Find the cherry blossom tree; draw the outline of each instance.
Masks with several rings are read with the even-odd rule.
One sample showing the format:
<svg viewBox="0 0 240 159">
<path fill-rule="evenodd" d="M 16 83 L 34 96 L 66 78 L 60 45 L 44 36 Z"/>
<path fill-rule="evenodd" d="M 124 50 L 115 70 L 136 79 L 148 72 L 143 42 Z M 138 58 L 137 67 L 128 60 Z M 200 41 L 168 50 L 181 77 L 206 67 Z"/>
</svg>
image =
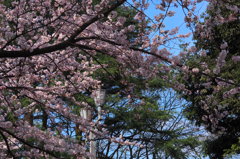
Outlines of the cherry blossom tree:
<svg viewBox="0 0 240 159">
<path fill-rule="evenodd" d="M 123 35 L 114 32 L 111 27 L 120 28 L 125 18 L 119 18 L 115 23 L 109 20 L 99 21 L 108 16 L 115 17 L 114 12 L 109 15 L 109 13 L 121 5 L 125 1 L 114 2 L 103 1 L 93 7 L 92 1 L 13 1 L 9 5 L 1 4 L 1 50 L 2 54 L 1 83 L 1 133 L 6 150 L 1 152 L 2 157 L 14 157 L 23 156 L 31 158 L 34 157 L 44 157 L 67 158 L 68 155 L 79 157 L 88 155 L 85 145 L 76 141 L 72 141 L 67 135 L 66 129 L 63 122 L 68 122 L 72 124 L 72 127 L 77 125 L 82 132 L 89 133 L 89 131 L 97 135 L 106 136 L 105 130 L 100 131 L 94 128 L 95 124 L 73 113 L 70 107 L 67 106 L 69 102 L 73 103 L 81 108 L 85 107 L 91 110 L 91 106 L 85 101 L 77 101 L 74 96 L 77 94 L 96 89 L 100 86 L 100 81 L 94 80 L 91 76 L 94 71 L 102 66 L 94 64 L 91 56 L 95 55 L 95 50 L 102 50 L 108 52 L 99 47 L 103 44 L 98 45 L 98 39 L 102 36 L 120 37 Z M 38 128 L 37 123 L 35 121 L 39 115 L 42 122 L 42 129 Z M 47 124 L 53 126 L 48 128 Z"/>
<path fill-rule="evenodd" d="M 234 81 L 229 81 L 219 77 L 217 72 L 213 75 L 198 68 L 190 68 L 181 63 L 181 56 L 173 56 L 166 45 L 172 41 L 190 36 L 190 34 L 178 34 L 178 25 L 170 30 L 165 28 L 164 20 L 175 15 L 174 8 L 181 7 L 185 15 L 185 21 L 188 27 L 195 25 L 204 32 L 204 36 L 211 38 L 212 31 L 210 27 L 238 18 L 236 14 L 231 14 L 226 17 L 222 16 L 206 22 L 206 27 L 198 22 L 198 18 L 194 13 L 197 3 L 201 1 L 181 0 L 163 0 L 157 3 L 156 7 L 159 11 L 149 27 L 149 18 L 145 12 L 150 4 L 145 0 L 129 2 L 125 0 L 104 0 L 97 2 L 89 0 L 20 0 L 9 1 L 1 1 L 0 6 L 0 61 L 0 100 L 1 104 L 0 123 L 1 144 L 2 148 L 0 154 L 2 158 L 26 157 L 31 158 L 71 158 L 69 157 L 80 158 L 91 155 L 87 149 L 86 143 L 75 140 L 69 136 L 71 130 L 77 127 L 84 134 L 92 133 L 97 136 L 106 138 L 113 142 L 118 142 L 117 138 L 110 138 L 100 123 L 91 121 L 82 117 L 75 113 L 70 105 L 74 105 L 86 109 L 93 110 L 93 106 L 85 99 L 77 99 L 78 95 L 90 92 L 94 95 L 94 91 L 102 86 L 102 81 L 93 78 L 93 73 L 100 68 L 107 67 L 100 63 L 96 63 L 94 57 L 99 53 L 112 57 L 125 68 L 124 76 L 136 76 L 147 80 L 177 68 L 187 74 L 200 74 L 210 78 L 233 85 L 233 89 L 239 90 Z M 126 17 L 119 16 L 115 10 L 122 5 L 127 5 L 137 10 L 137 14 L 134 18 L 139 22 L 138 26 L 130 25 L 124 25 Z M 176 89 L 180 90 L 187 94 L 192 92 L 183 85 L 176 81 L 172 80 L 172 86 Z M 221 67 L 227 51 L 227 44 L 223 43 L 222 50 L 216 68 Z M 123 93 L 131 95 L 135 86 L 122 79 L 121 84 L 127 86 Z M 127 33 L 139 30 L 137 37 L 132 41 L 127 38 Z M 239 13 L 239 8 L 229 3 L 230 9 Z M 197 50 L 193 47 L 187 52 L 193 52 Z M 225 5 L 228 1 L 221 1 L 220 5 Z M 210 5 L 217 2 L 209 1 Z M 160 78 L 168 79 L 167 75 Z M 233 57 L 235 62 L 239 57 Z M 145 31 L 146 26 L 151 29 Z"/>
</svg>

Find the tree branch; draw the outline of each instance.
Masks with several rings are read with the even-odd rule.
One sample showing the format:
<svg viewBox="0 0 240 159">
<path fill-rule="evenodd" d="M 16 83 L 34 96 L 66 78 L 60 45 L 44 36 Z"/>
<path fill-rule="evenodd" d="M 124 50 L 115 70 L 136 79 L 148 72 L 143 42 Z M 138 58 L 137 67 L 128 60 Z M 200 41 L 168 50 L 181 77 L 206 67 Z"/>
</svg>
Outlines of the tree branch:
<svg viewBox="0 0 240 159">
<path fill-rule="evenodd" d="M 70 46 L 71 43 L 74 43 L 78 41 L 74 39 L 81 33 L 89 26 L 98 20 L 102 18 L 101 16 L 103 15 L 105 17 L 112 11 L 114 10 L 125 2 L 127 0 L 118 0 L 117 2 L 112 5 L 108 8 L 105 8 L 102 10 L 96 15 L 90 19 L 82 25 L 65 41 L 61 43 L 46 47 L 42 48 L 37 48 L 31 51 L 29 50 L 12 51 L 8 51 L 4 50 L 0 51 L 0 58 L 10 58 L 25 57 L 29 57 L 44 54 L 65 49 Z"/>
</svg>

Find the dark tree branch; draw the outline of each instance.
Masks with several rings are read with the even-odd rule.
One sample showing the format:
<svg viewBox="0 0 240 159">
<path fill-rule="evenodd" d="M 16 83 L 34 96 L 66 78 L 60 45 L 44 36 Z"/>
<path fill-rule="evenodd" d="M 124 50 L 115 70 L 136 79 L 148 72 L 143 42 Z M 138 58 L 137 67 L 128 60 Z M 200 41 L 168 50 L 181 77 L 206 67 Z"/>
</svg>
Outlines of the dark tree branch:
<svg viewBox="0 0 240 159">
<path fill-rule="evenodd" d="M 4 141 L 5 141 L 8 151 L 9 154 L 15 159 L 17 158 L 15 156 L 12 152 L 10 146 L 7 140 L 7 137 L 3 134 L 4 133 L 0 131 L 1 136 L 2 136 Z"/>
<path fill-rule="evenodd" d="M 33 148 L 37 149 L 50 155 L 56 158 L 59 158 L 59 156 L 56 156 L 53 152 L 46 150 L 42 148 L 29 143 L 23 139 L 15 135 L 15 134 L 8 130 L 4 128 L 0 127 L 0 131 L 1 130 L 7 133 L 21 142 L 26 145 Z"/>
<path fill-rule="evenodd" d="M 114 5 L 109 6 L 109 8 L 105 8 L 96 15 L 90 19 L 82 25 L 74 32 L 70 38 L 65 41 L 61 43 L 46 47 L 42 48 L 37 48 L 31 51 L 29 50 L 11 51 L 1 50 L 0 53 L 0 58 L 10 58 L 25 57 L 29 57 L 44 54 L 65 49 L 70 46 L 71 42 L 72 43 L 78 42 L 75 39 L 79 34 L 83 32 L 86 28 L 98 20 L 102 18 L 102 16 L 105 17 L 112 11 L 114 10 L 125 2 L 127 0 L 118 0 L 118 1 L 113 4 Z"/>
</svg>

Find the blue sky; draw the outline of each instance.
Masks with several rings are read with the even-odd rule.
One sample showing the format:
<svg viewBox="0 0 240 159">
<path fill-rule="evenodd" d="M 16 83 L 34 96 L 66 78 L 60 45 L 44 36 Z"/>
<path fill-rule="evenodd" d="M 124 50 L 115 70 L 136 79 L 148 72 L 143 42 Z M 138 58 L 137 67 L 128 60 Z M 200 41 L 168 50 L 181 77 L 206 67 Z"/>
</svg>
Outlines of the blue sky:
<svg viewBox="0 0 240 159">
<path fill-rule="evenodd" d="M 169 17 L 164 20 L 165 28 L 165 30 L 170 30 L 178 26 L 179 28 L 179 34 L 186 34 L 191 32 L 191 30 L 190 29 L 186 27 L 186 25 L 184 21 L 184 17 L 185 17 L 184 13 L 181 7 L 175 8 L 177 7 L 170 7 L 170 9 L 168 9 L 177 13 L 172 17 Z M 160 13 L 161 11 L 157 9 L 155 5 L 160 3 L 162 1 L 156 0 L 153 0 L 149 1 L 150 4 L 148 9 L 145 12 L 146 15 L 152 19 L 154 19 L 154 16 Z M 177 55 L 180 51 L 178 44 L 180 44 L 178 40 L 173 40 L 169 46 L 172 48 L 167 48 L 175 55 Z M 195 11 L 195 15 L 200 15 L 206 11 L 206 8 L 208 3 L 204 1 L 198 4 L 197 7 Z M 191 47 L 192 44 L 193 45 L 192 35 L 188 38 L 184 39 L 183 43 L 189 43 Z M 152 33 L 151 37 L 155 36 Z M 128 2 L 131 3 L 131 1 Z"/>
<path fill-rule="evenodd" d="M 165 21 L 166 29 L 171 29 L 177 26 L 181 26 L 179 28 L 179 33 L 188 33 L 192 31 L 190 29 L 186 27 L 186 25 L 184 21 L 184 17 L 185 17 L 184 13 L 181 7 L 176 8 L 174 7 L 170 7 L 170 10 L 175 11 L 176 13 L 173 17 L 167 18 Z M 147 9 L 145 13 L 151 18 L 152 18 L 153 20 L 155 15 L 160 13 L 160 11 L 156 9 L 154 4 L 153 4 L 155 1 L 155 4 L 159 3 L 159 0 L 153 0 L 153 3 L 150 3 L 150 5 L 148 9 Z M 195 15 L 200 15 L 206 11 L 206 8 L 208 3 L 204 1 L 198 4 L 195 13 Z"/>
</svg>

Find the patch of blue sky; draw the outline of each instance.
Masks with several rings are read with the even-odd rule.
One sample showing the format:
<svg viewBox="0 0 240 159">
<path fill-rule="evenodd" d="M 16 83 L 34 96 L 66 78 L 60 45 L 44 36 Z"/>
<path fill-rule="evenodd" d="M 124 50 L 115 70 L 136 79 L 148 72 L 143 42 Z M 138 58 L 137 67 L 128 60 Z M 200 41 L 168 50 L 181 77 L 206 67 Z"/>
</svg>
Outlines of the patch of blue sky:
<svg viewBox="0 0 240 159">
<path fill-rule="evenodd" d="M 191 34 L 192 35 L 187 38 L 181 39 L 171 40 L 167 43 L 161 46 L 160 48 L 166 48 L 174 55 L 178 55 L 182 49 L 179 44 L 187 44 L 189 47 L 194 45 L 194 42 L 192 34 L 194 28 L 188 27 L 187 26 L 185 20 L 184 22 L 185 15 L 189 12 L 185 9 L 181 9 L 183 8 L 181 6 L 177 7 L 171 6 L 168 11 L 174 11 L 175 13 L 174 17 L 169 17 L 165 18 L 163 24 L 164 22 L 165 27 L 161 29 L 166 30 L 170 30 L 176 28 L 174 27 L 178 27 L 179 29 L 178 35 L 180 34 L 184 34 L 191 33 Z M 147 10 L 144 11 L 144 12 L 150 20 L 149 21 L 149 25 L 153 24 L 155 20 L 154 21 L 154 16 L 159 15 L 157 14 L 163 13 L 164 15 L 164 12 L 158 9 L 156 9 L 156 4 L 159 4 L 163 1 L 156 0 L 152 0 L 148 2 L 150 4 Z M 204 1 L 202 2 L 197 4 L 196 9 L 193 14 L 199 16 L 206 12 L 206 7 L 207 9 L 208 2 Z M 154 38 L 155 36 L 159 34 L 159 31 L 155 31 L 157 32 L 152 32 L 150 35 L 150 39 Z M 127 1 L 132 4 L 131 0 Z"/>
<path fill-rule="evenodd" d="M 167 46 L 169 50 L 171 50 L 176 53 L 180 53 L 178 52 L 182 49 L 179 46 L 180 43 L 188 43 L 190 47 L 191 46 L 194 44 L 192 33 L 194 29 L 195 28 L 187 27 L 185 20 L 184 22 L 185 15 L 189 12 L 185 9 L 184 8 L 183 10 L 181 6 L 177 7 L 171 6 L 169 9 L 169 11 L 174 11 L 175 13 L 176 14 L 172 17 L 168 17 L 165 19 L 164 20 L 165 27 L 162 29 L 166 30 L 170 30 L 175 28 L 176 27 L 180 28 L 178 34 L 184 34 L 191 33 L 191 36 L 187 38 L 183 39 L 180 39 L 183 41 L 178 41 L 174 40 Z M 154 19 L 154 16 L 165 12 L 163 12 L 158 9 L 156 9 L 156 4 L 159 4 L 159 1 L 155 0 L 152 0 L 150 3 L 149 7 L 145 12 L 145 13 L 149 18 Z M 193 14 L 199 16 L 206 12 L 206 10 L 208 3 L 204 1 L 202 2 L 197 4 L 196 9 Z M 152 34 L 151 33 L 150 37 L 154 37 L 156 35 Z"/>
</svg>

